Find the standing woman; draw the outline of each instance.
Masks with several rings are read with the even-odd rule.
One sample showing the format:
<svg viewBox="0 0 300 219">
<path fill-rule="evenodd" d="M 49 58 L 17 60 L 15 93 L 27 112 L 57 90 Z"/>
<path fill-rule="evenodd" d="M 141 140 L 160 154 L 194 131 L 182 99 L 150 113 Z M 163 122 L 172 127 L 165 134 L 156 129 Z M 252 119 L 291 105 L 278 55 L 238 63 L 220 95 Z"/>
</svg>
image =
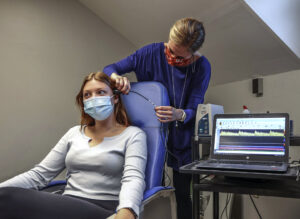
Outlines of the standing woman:
<svg viewBox="0 0 300 219">
<path fill-rule="evenodd" d="M 160 82 L 167 88 L 171 103 L 171 106 L 159 106 L 155 108 L 158 120 L 162 122 L 171 122 L 169 128 L 168 149 L 169 153 L 168 160 L 168 165 L 173 168 L 173 180 L 177 202 L 177 211 L 178 219 L 187 219 L 192 218 L 192 208 L 190 194 L 191 175 L 178 173 L 179 167 L 191 162 L 191 138 L 193 134 L 197 105 L 203 103 L 205 94 L 210 80 L 211 72 L 210 62 L 198 52 L 204 41 L 205 35 L 205 31 L 202 22 L 192 18 L 184 18 L 177 21 L 170 30 L 169 39 L 168 43 L 154 43 L 141 48 L 131 55 L 116 63 L 106 66 L 103 71 L 111 77 L 116 83 L 117 88 L 127 95 L 130 90 L 130 84 L 127 78 L 119 75 L 133 71 L 135 72 L 138 81 L 156 81 Z"/>
</svg>

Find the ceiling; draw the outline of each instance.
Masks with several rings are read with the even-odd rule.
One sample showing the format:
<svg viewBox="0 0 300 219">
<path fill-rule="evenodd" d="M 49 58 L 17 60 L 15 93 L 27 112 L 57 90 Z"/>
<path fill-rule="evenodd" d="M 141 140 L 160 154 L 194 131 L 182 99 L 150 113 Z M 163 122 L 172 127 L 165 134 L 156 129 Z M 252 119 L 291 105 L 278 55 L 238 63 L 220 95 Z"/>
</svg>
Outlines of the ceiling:
<svg viewBox="0 0 300 219">
<path fill-rule="evenodd" d="M 300 60 L 260 18 L 241 0 L 160 0 L 111 0 L 107 1 L 91 0 L 78 0 L 138 48 L 149 43 L 156 42 L 167 41 L 170 28 L 175 21 L 183 17 L 193 17 L 203 21 L 206 29 L 206 40 L 200 52 L 208 58 L 212 66 L 212 75 L 211 84 L 214 85 L 227 83 L 257 77 L 262 77 L 267 75 L 291 71 L 291 70 L 300 69 Z"/>
</svg>

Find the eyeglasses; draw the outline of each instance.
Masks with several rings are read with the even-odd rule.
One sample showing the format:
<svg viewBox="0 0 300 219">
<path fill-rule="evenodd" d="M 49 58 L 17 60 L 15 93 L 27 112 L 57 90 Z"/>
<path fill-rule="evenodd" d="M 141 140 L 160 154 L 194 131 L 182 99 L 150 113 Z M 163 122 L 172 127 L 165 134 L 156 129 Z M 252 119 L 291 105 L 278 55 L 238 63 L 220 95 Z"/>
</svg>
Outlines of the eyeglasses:
<svg viewBox="0 0 300 219">
<path fill-rule="evenodd" d="M 188 57 L 178 56 L 177 57 L 169 46 L 168 48 L 169 50 L 172 55 L 175 56 L 176 59 L 189 59 L 193 56 L 191 55 Z"/>
</svg>

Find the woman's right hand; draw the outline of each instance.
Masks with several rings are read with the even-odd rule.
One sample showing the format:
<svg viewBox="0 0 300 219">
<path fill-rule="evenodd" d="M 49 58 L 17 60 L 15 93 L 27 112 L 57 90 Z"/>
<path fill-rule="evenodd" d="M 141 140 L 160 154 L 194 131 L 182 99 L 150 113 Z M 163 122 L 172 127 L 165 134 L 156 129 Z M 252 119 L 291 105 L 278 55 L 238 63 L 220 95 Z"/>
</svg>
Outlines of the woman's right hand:
<svg viewBox="0 0 300 219">
<path fill-rule="evenodd" d="M 115 83 L 116 88 L 122 92 L 124 94 L 128 94 L 131 88 L 130 86 L 130 82 L 127 77 L 123 77 L 115 73 L 112 73 L 110 77 Z"/>
</svg>

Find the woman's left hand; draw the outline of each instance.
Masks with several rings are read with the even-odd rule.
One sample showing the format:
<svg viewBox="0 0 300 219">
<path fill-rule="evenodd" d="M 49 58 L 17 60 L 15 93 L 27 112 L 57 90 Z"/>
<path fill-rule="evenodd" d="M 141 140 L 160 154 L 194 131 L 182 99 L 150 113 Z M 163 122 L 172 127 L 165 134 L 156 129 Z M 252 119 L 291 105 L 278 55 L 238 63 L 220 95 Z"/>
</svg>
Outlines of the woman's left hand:
<svg viewBox="0 0 300 219">
<path fill-rule="evenodd" d="M 117 213 L 114 219 L 135 219 L 135 217 L 133 213 L 131 212 L 132 211 L 126 208 L 122 208 L 124 209 L 120 209 Z"/>
<path fill-rule="evenodd" d="M 183 115 L 183 110 L 181 109 L 177 109 L 171 106 L 157 106 L 156 108 L 155 106 L 156 116 L 157 116 L 159 121 L 163 123 L 172 122 L 172 121 L 181 120 L 181 119 Z"/>
</svg>

